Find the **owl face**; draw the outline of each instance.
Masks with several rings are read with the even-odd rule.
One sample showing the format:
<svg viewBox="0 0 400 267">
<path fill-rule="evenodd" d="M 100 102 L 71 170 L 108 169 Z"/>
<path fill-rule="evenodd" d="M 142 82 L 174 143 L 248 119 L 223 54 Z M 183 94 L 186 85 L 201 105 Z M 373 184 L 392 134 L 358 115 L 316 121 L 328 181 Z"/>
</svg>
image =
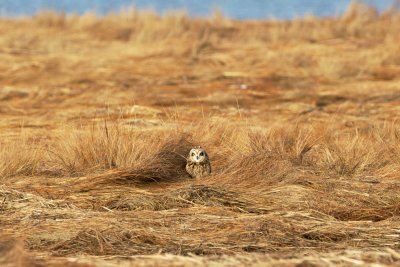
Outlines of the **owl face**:
<svg viewBox="0 0 400 267">
<path fill-rule="evenodd" d="M 194 148 L 190 150 L 189 155 L 189 160 L 192 162 L 200 163 L 204 162 L 208 160 L 208 156 L 205 150 L 201 148 Z"/>
</svg>

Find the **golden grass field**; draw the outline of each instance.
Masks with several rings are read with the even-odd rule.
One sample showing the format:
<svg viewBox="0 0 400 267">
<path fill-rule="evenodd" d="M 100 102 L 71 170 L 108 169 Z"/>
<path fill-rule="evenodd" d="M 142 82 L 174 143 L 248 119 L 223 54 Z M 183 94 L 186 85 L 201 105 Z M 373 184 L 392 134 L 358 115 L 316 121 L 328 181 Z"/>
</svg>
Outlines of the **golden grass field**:
<svg viewBox="0 0 400 267">
<path fill-rule="evenodd" d="M 316 18 L 311 16 L 290 21 L 236 21 L 223 17 L 217 12 L 209 19 L 191 18 L 182 13 L 172 13 L 161 17 L 150 12 L 138 12 L 134 9 L 101 17 L 91 14 L 76 16 L 44 12 L 34 17 L 0 20 L 0 226 L 0 266 L 196 266 L 333 266 L 359 266 L 400 265 L 400 72 L 400 13 L 394 9 L 378 14 L 373 8 L 353 3 L 344 15 L 334 18 Z M 190 148 L 197 145 L 204 147 L 212 159 L 213 175 L 199 180 L 190 179 L 184 171 L 185 158 Z"/>
</svg>

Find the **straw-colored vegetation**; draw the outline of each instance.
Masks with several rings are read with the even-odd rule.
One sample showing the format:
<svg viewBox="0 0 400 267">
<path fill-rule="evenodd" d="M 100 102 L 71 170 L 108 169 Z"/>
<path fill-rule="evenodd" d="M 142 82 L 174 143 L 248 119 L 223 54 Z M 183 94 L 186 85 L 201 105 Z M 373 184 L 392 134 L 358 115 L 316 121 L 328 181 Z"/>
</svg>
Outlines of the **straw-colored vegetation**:
<svg viewBox="0 0 400 267">
<path fill-rule="evenodd" d="M 236 21 L 225 18 L 216 12 L 211 19 L 196 19 L 177 13 L 163 16 L 131 10 L 101 17 L 91 14 L 76 16 L 45 12 L 30 18 L 0 20 L 0 128 L 0 266 L 159 266 L 241 265 L 270 266 L 392 265 L 400 263 L 400 126 L 398 121 L 400 94 L 400 13 L 393 9 L 380 14 L 370 7 L 354 3 L 343 16 L 335 18 L 308 17 L 291 21 Z M 213 175 L 197 180 L 190 179 L 184 170 L 185 158 L 190 148 L 197 145 L 204 147 L 212 159 Z"/>
</svg>

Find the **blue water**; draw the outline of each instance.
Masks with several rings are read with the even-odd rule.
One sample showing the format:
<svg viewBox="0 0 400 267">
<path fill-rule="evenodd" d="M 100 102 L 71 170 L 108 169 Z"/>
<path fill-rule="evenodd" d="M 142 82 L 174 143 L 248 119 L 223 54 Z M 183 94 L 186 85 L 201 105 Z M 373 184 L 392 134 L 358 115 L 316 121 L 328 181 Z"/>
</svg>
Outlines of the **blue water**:
<svg viewBox="0 0 400 267">
<path fill-rule="evenodd" d="M 66 13 L 76 13 L 81 14 L 88 11 L 94 11 L 101 14 L 117 11 L 130 6 L 134 6 L 139 9 L 151 9 L 156 11 L 161 14 L 171 10 L 186 10 L 189 15 L 196 16 L 209 16 L 217 8 L 226 16 L 237 19 L 261 19 L 268 18 L 289 19 L 310 14 L 317 16 L 332 16 L 340 14 L 349 6 L 350 0 L 0 0 L 0 16 L 13 16 L 32 15 L 43 9 L 62 11 Z M 364 2 L 373 5 L 381 11 L 391 6 L 394 0 L 365 0 Z"/>
</svg>

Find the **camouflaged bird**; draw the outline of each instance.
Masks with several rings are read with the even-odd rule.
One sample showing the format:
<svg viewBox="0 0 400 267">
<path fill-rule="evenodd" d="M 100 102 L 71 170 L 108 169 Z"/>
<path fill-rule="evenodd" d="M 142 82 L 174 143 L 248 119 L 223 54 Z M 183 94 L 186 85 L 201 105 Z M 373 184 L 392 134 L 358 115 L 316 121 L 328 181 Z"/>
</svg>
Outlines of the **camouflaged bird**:
<svg viewBox="0 0 400 267">
<path fill-rule="evenodd" d="M 190 150 L 187 160 L 186 169 L 187 173 L 193 178 L 200 178 L 205 177 L 211 174 L 211 164 L 207 153 L 203 148 L 199 147 L 195 147 Z"/>
</svg>

